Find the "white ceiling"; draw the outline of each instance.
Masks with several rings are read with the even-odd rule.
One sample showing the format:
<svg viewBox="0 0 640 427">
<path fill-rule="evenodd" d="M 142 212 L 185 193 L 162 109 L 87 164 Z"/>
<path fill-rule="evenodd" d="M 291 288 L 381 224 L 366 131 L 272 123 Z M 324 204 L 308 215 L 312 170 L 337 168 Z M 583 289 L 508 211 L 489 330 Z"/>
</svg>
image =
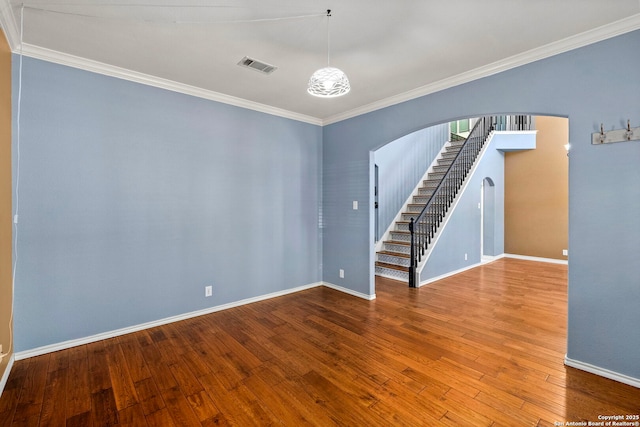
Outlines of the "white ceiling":
<svg viewBox="0 0 640 427">
<path fill-rule="evenodd" d="M 143 80 L 149 76 L 172 82 L 232 103 L 265 106 L 281 113 L 313 122 L 326 123 L 384 106 L 621 33 L 640 28 L 640 0 L 354 0 L 322 3 L 316 0 L 192 0 L 188 2 L 163 0 L 38 0 L 22 3 L 18 0 L 0 0 L 3 26 L 15 52 L 20 44 L 20 23 L 23 18 L 23 53 L 32 56 L 74 58 L 76 65 L 82 66 L 77 57 L 104 64 L 103 69 L 128 70 Z M 306 85 L 313 71 L 327 65 L 327 18 L 330 26 L 331 64 L 346 72 L 351 82 L 352 92 L 340 98 L 322 99 L 307 94 Z M 268 76 L 236 65 L 246 55 L 277 66 L 277 70 Z M 326 18 L 327 8 L 332 9 L 332 17 Z"/>
</svg>

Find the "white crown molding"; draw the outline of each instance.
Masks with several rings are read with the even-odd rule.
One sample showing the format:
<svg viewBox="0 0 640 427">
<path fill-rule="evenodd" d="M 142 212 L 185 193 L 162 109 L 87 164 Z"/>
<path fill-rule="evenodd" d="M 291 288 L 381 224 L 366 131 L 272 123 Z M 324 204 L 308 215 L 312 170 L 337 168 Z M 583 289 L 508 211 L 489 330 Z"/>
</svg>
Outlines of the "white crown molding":
<svg viewBox="0 0 640 427">
<path fill-rule="evenodd" d="M 320 119 L 236 97 L 208 90 L 139 72 L 68 54 L 34 45 L 23 43 L 20 53 L 25 56 L 100 74 L 184 94 L 256 111 L 311 124 L 321 126 L 322 122 Z"/>
<path fill-rule="evenodd" d="M 323 120 L 323 126 L 341 121 L 391 106 L 437 92 L 524 65 L 617 36 L 640 29 L 640 13 L 609 24 L 545 45 L 475 69 L 420 87 L 410 91 L 378 101 L 340 114 L 329 117 Z"/>
<path fill-rule="evenodd" d="M 10 48 L 13 51 L 19 48 L 20 40 L 20 32 L 10 5 L 9 0 L 0 0 L 0 26 L 3 30 Z"/>
</svg>

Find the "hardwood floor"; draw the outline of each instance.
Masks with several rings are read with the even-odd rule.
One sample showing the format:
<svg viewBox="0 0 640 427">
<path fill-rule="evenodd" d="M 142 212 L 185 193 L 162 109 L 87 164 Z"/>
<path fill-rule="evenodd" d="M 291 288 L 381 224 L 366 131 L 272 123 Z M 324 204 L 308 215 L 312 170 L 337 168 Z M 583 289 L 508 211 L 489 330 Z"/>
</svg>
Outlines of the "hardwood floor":
<svg viewBox="0 0 640 427">
<path fill-rule="evenodd" d="M 415 290 L 385 279 L 377 279 L 377 299 L 370 302 L 326 288 L 313 289 L 95 343 L 16 362 L 0 400 L 0 426 L 106 426 L 319 425 L 376 426 L 380 425 L 529 426 L 550 426 L 571 421 L 598 421 L 598 415 L 640 414 L 640 389 L 563 366 L 566 349 L 566 266 L 503 259 Z"/>
</svg>

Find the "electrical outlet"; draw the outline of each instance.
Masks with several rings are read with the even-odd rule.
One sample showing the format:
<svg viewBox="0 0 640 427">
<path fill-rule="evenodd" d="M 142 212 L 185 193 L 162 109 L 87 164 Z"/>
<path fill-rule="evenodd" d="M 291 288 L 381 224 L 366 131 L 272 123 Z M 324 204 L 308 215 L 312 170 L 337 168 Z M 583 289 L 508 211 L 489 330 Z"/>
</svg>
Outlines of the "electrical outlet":
<svg viewBox="0 0 640 427">
<path fill-rule="evenodd" d="M 468 260 L 468 254 L 466 253 L 465 252 L 464 257 L 465 261 Z"/>
<path fill-rule="evenodd" d="M 562 251 L 562 255 L 564 256 L 568 256 L 568 251 L 567 249 L 563 249 Z"/>
<path fill-rule="evenodd" d="M 353 201 L 353 210 L 358 210 L 358 201 Z"/>
<path fill-rule="evenodd" d="M 339 276 L 340 278 L 344 278 L 344 271 L 345 270 L 341 269 L 339 271 Z"/>
<path fill-rule="evenodd" d="M 206 286 L 205 289 L 205 297 L 211 297 L 212 295 L 212 286 Z"/>
</svg>

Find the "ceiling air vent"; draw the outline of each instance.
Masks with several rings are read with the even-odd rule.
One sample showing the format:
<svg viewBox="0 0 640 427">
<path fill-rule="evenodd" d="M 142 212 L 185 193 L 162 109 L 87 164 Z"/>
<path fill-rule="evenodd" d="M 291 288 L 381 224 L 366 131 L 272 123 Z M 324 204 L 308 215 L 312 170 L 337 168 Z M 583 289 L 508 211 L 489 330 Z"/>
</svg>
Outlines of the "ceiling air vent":
<svg viewBox="0 0 640 427">
<path fill-rule="evenodd" d="M 278 67 L 246 56 L 238 63 L 238 65 L 252 69 L 260 72 L 266 74 L 270 74 L 278 68 Z"/>
</svg>

